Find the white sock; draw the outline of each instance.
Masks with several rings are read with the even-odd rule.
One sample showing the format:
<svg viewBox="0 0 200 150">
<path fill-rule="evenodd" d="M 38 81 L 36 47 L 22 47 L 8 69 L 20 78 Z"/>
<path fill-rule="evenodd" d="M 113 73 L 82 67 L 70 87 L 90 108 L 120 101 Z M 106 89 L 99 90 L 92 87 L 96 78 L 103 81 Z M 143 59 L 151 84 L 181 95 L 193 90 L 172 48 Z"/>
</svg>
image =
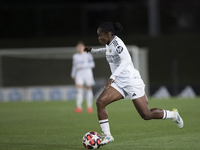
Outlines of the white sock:
<svg viewBox="0 0 200 150">
<path fill-rule="evenodd" d="M 174 111 L 164 110 L 163 109 L 164 116 L 163 114 L 163 119 L 174 119 L 175 118 L 175 114 Z"/>
<path fill-rule="evenodd" d="M 92 107 L 93 101 L 93 94 L 92 89 L 87 89 L 86 91 L 86 95 L 87 107 Z"/>
<path fill-rule="evenodd" d="M 110 130 L 108 119 L 103 119 L 105 120 L 99 120 L 99 122 L 103 132 L 104 132 L 105 135 L 111 135 Z"/>
<path fill-rule="evenodd" d="M 78 108 L 82 108 L 83 96 L 83 89 L 82 88 L 78 88 L 77 90 L 76 103 Z"/>
</svg>

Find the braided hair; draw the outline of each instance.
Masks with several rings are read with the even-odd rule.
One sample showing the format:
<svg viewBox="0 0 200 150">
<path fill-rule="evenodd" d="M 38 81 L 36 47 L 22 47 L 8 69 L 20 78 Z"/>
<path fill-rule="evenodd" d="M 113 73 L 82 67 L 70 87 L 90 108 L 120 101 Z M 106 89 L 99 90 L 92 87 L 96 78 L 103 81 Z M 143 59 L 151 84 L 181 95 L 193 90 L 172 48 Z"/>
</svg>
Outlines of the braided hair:
<svg viewBox="0 0 200 150">
<path fill-rule="evenodd" d="M 123 29 L 122 25 L 120 23 L 116 22 L 112 23 L 113 22 L 106 22 L 102 23 L 99 27 L 100 29 L 106 33 L 111 32 L 113 36 L 114 34 L 115 36 L 116 31 L 122 31 Z"/>
</svg>

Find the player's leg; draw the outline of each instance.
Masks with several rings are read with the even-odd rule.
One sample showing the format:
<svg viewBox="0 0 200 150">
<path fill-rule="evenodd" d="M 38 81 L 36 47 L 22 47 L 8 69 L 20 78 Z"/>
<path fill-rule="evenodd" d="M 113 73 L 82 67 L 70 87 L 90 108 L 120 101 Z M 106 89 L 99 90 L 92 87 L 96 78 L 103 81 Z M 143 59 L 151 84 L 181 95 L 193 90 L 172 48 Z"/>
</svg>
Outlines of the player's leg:
<svg viewBox="0 0 200 150">
<path fill-rule="evenodd" d="M 180 128 L 184 127 L 183 126 L 183 121 L 179 114 L 177 110 L 175 109 L 172 111 L 166 110 L 155 108 L 149 109 L 148 104 L 148 100 L 146 95 L 143 96 L 138 98 L 137 98 L 133 100 L 132 100 L 138 112 L 142 118 L 146 120 L 155 119 L 171 119 L 176 122 L 177 126 Z"/>
<path fill-rule="evenodd" d="M 102 140 L 101 145 L 104 145 L 113 141 L 114 141 L 114 139 L 111 134 L 108 120 L 108 114 L 106 110 L 106 106 L 111 103 L 115 101 L 123 98 L 122 94 L 115 89 L 116 88 L 110 87 L 109 88 L 104 90 L 99 97 L 96 102 L 97 108 L 97 112 L 99 120 L 99 122 L 103 132 L 104 132 L 105 137 L 103 141 Z"/>
<path fill-rule="evenodd" d="M 77 92 L 76 98 L 76 102 L 77 108 L 75 110 L 76 113 L 78 113 L 82 112 L 82 106 L 83 100 L 84 88 L 83 90 L 84 82 L 85 84 L 83 73 L 84 75 L 84 70 L 79 70 L 76 75 L 75 81 Z"/>
<path fill-rule="evenodd" d="M 92 86 L 86 86 L 86 97 L 87 109 L 88 113 L 92 113 L 93 111 L 92 104 L 93 106 L 93 95 Z"/>
<path fill-rule="evenodd" d="M 86 85 L 86 95 L 87 109 L 88 113 L 92 113 L 93 111 L 92 107 L 93 103 L 93 94 L 92 87 L 94 84 L 95 83 L 92 71 L 92 69 L 89 69 L 85 70 L 83 77 L 84 75 L 84 82 Z"/>
<path fill-rule="evenodd" d="M 133 100 L 132 100 L 134 104 L 136 109 L 142 118 L 146 120 L 155 119 L 162 119 L 164 115 L 164 111 L 161 109 L 155 108 L 149 109 L 148 104 L 148 100 L 145 94 L 144 96 L 137 98 Z"/>
<path fill-rule="evenodd" d="M 101 93 L 96 102 L 97 107 L 97 111 L 99 120 L 108 119 L 108 115 L 105 107 L 109 104 L 117 100 L 122 99 L 123 99 L 123 98 L 122 94 L 115 89 L 116 88 L 110 87 L 107 89 L 106 89 Z"/>
<path fill-rule="evenodd" d="M 76 87 L 77 91 L 76 98 L 76 104 L 77 108 L 75 109 L 75 113 L 81 113 L 82 111 L 83 96 L 83 85 L 79 84 L 77 84 Z"/>
<path fill-rule="evenodd" d="M 138 112 L 142 118 L 146 120 L 155 119 L 162 119 L 163 117 L 163 110 L 157 108 L 149 109 L 148 104 L 148 100 L 145 93 L 145 86 L 140 78 L 135 78 L 137 79 L 133 79 L 135 83 L 141 83 L 136 86 L 132 85 L 134 84 L 130 84 L 130 85 L 125 87 L 124 90 L 128 93 L 134 104 Z"/>
</svg>

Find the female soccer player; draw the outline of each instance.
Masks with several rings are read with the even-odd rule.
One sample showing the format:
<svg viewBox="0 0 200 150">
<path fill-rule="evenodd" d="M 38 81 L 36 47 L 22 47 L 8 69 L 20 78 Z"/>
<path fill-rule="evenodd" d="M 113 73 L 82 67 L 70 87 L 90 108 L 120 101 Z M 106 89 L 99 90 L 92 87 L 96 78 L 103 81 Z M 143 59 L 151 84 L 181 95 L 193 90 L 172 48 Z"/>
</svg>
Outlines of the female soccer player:
<svg viewBox="0 0 200 150">
<path fill-rule="evenodd" d="M 105 48 L 93 49 L 87 45 L 84 49 L 85 52 L 90 52 L 95 54 L 104 53 L 106 54 L 106 58 L 110 66 L 112 74 L 108 80 L 104 88 L 104 91 L 101 93 L 96 102 L 99 122 L 103 132 L 104 132 L 105 137 L 101 143 L 102 146 L 115 140 L 111 134 L 108 119 L 108 115 L 105 107 L 109 104 L 117 100 L 123 99 L 127 95 L 129 95 L 136 109 L 142 118 L 146 120 L 155 119 L 166 119 L 170 118 L 177 124 L 179 128 L 183 128 L 183 122 L 176 108 L 172 111 L 155 108 L 149 109 L 147 96 L 145 94 L 145 85 L 142 80 L 139 72 L 134 67 L 129 53 L 126 46 L 121 39 L 117 36 L 115 34 L 116 31 L 120 31 L 123 29 L 120 23 L 114 22 L 116 23 L 106 22 L 102 23 L 97 30 L 98 38 L 100 44 L 105 45 Z"/>
<path fill-rule="evenodd" d="M 92 55 L 88 53 L 84 53 L 84 51 L 83 51 L 85 46 L 84 46 L 83 42 L 78 42 L 77 46 L 76 47 L 77 53 L 73 55 L 73 63 L 71 75 L 72 78 L 75 82 L 77 90 L 77 94 L 76 101 L 77 108 L 75 109 L 75 113 L 81 113 L 82 111 L 83 93 L 83 89 L 84 83 L 86 86 L 86 95 L 87 109 L 88 113 L 92 113 L 93 111 L 92 107 L 93 101 L 93 97 L 92 86 L 94 85 L 94 81 L 92 69 L 93 68 L 95 67 L 95 64 L 93 60 L 93 56 Z"/>
</svg>

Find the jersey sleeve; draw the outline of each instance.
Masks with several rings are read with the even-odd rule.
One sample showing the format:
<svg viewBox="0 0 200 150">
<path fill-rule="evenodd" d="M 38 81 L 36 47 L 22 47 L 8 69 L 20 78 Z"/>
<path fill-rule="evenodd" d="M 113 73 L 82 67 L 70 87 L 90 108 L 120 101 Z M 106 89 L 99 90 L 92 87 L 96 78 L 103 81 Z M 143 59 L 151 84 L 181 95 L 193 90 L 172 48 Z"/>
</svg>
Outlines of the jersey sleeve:
<svg viewBox="0 0 200 150">
<path fill-rule="evenodd" d="M 93 49 L 92 47 L 91 53 L 96 54 L 102 54 L 106 53 L 106 48 Z"/>
<path fill-rule="evenodd" d="M 76 65 L 75 56 L 73 54 L 72 66 L 71 77 L 74 78 L 76 73 L 76 67 L 77 69 Z"/>
<path fill-rule="evenodd" d="M 115 80 L 120 73 L 125 69 L 127 68 L 130 63 L 132 63 L 130 55 L 126 47 L 124 46 L 126 45 L 118 45 L 116 48 L 116 53 L 119 55 L 121 62 L 115 71 L 114 71 L 110 77 L 111 79 Z"/>
</svg>

